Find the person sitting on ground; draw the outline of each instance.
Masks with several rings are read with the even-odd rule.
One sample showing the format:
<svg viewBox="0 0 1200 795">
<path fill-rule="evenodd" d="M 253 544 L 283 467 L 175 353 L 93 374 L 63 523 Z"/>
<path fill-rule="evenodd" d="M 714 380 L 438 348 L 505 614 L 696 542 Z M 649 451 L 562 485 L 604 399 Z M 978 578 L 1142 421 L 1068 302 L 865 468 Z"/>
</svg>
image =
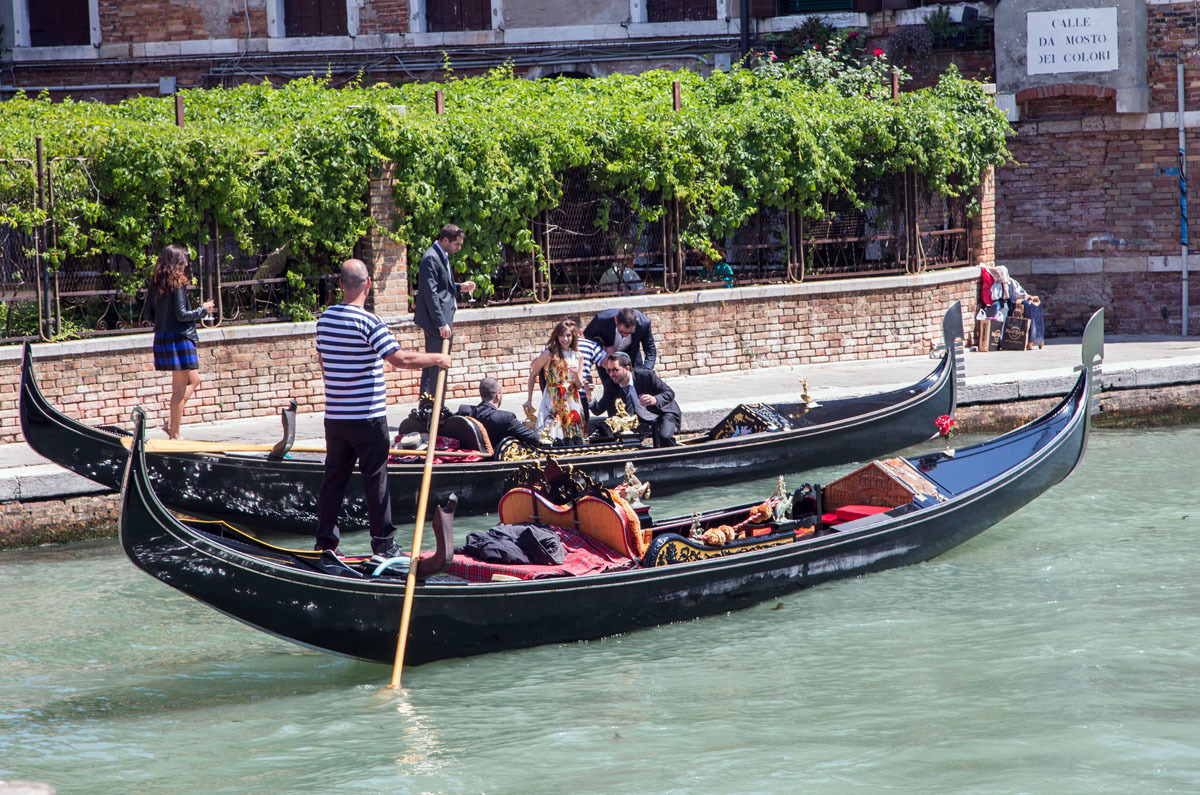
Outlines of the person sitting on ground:
<svg viewBox="0 0 1200 795">
<path fill-rule="evenodd" d="M 656 364 L 657 352 L 649 318 L 638 310 L 627 307 L 619 310 L 611 309 L 600 312 L 588 324 L 582 336 L 599 344 L 610 358 L 617 351 L 626 353 L 635 367 L 653 370 Z M 609 381 L 607 373 L 602 366 L 600 376 L 606 387 Z"/>
<path fill-rule="evenodd" d="M 481 422 L 486 430 L 493 449 L 498 452 L 501 441 L 512 436 L 527 444 L 537 445 L 539 440 L 536 432 L 520 421 L 512 412 L 500 410 L 503 392 L 501 383 L 494 377 L 485 377 L 479 384 L 480 403 L 475 406 L 460 406 L 457 413 L 473 417 Z"/>
<path fill-rule="evenodd" d="M 582 407 L 578 394 L 583 387 L 580 357 L 578 351 L 578 328 L 574 323 L 564 320 L 556 324 L 544 349 L 532 362 L 528 381 L 525 408 L 532 408 L 534 387 L 540 373 L 545 377 L 546 386 L 536 413 L 536 429 L 540 435 L 560 444 L 583 444 L 583 422 Z"/>
<path fill-rule="evenodd" d="M 617 401 L 624 401 L 626 412 L 639 418 L 638 433 L 643 439 L 651 435 L 655 447 L 667 447 L 676 445 L 675 435 L 681 424 L 681 412 L 672 389 L 659 378 L 652 370 L 633 367 L 629 356 L 624 353 L 616 353 L 605 358 L 603 367 L 609 377 L 609 381 L 601 398 L 590 405 L 593 416 L 603 413 L 615 415 Z"/>
</svg>

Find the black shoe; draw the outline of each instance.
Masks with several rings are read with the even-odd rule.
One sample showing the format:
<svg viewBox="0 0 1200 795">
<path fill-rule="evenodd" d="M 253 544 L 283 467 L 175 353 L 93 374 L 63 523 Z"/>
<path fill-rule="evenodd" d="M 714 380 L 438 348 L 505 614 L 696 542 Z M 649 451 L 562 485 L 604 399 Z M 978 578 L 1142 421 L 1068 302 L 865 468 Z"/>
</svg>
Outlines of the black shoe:
<svg viewBox="0 0 1200 795">
<path fill-rule="evenodd" d="M 387 550 L 380 552 L 375 552 L 371 555 L 370 562 L 376 565 L 380 564 L 392 559 L 404 556 L 403 550 L 398 544 L 392 543 Z"/>
</svg>

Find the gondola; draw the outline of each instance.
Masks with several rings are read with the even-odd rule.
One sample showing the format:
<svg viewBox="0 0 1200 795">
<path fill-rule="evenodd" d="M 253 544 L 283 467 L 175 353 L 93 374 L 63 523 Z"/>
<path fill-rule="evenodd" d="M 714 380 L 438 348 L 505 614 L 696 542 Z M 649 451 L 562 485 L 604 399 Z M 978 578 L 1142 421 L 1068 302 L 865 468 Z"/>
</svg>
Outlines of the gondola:
<svg viewBox="0 0 1200 795">
<path fill-rule="evenodd" d="M 1102 311 L 1096 312 L 1084 333 L 1081 374 L 1070 393 L 1054 408 L 1030 424 L 986 442 L 957 450 L 876 462 L 825 486 L 808 484 L 791 495 L 789 509 L 777 516 L 782 489 L 771 499 L 700 516 L 653 522 L 648 529 L 627 521 L 616 541 L 597 535 L 613 528 L 596 516 L 610 512 L 628 519 L 627 502 L 587 494 L 561 506 L 554 493 L 518 485 L 506 492 L 499 507 L 502 520 L 559 515 L 590 543 L 604 542 L 614 563 L 598 573 L 540 578 L 494 576 L 476 583 L 445 543 L 449 513 L 441 512 L 439 551 L 418 570 L 406 662 L 411 664 L 542 644 L 599 638 L 643 627 L 727 612 L 822 583 L 928 560 L 960 544 L 1024 506 L 1066 477 L 1083 457 L 1103 352 Z M 401 573 L 364 567 L 352 559 L 269 546 L 220 522 L 181 520 L 165 508 L 156 495 L 141 447 L 145 420 L 137 424 L 134 452 L 125 476 L 119 540 L 134 564 L 180 591 L 255 628 L 308 647 L 382 663 L 392 662 L 406 582 Z M 745 538 L 708 542 L 709 531 L 745 528 Z M 649 543 L 642 557 L 620 547 L 631 535 Z"/>
<path fill-rule="evenodd" d="M 827 401 L 811 409 L 807 403 L 742 408 L 750 412 L 761 408 L 779 421 L 772 430 L 715 438 L 703 436 L 669 448 L 642 448 L 617 445 L 554 449 L 553 454 L 602 481 L 621 477 L 627 461 L 633 461 L 641 477 L 652 479 L 660 491 L 699 482 L 723 482 L 865 460 L 927 440 L 933 435 L 935 417 L 953 414 L 962 380 L 962 314 L 958 301 L 943 316 L 945 351 L 939 365 L 924 379 L 908 387 L 875 395 Z M 210 452 L 148 453 L 149 476 L 168 507 L 195 516 L 238 522 L 264 530 L 314 534 L 316 499 L 323 474 L 323 459 L 316 455 L 275 458 L 266 454 L 250 455 Z M 119 489 L 130 440 L 118 430 L 89 427 L 55 410 L 40 392 L 35 378 L 31 347 L 25 346 L 19 416 L 25 439 L 36 452 L 53 462 L 110 488 Z M 460 512 L 492 510 L 499 498 L 501 482 L 521 465 L 520 459 L 439 463 L 434 484 L 435 494 L 456 493 Z M 394 520 L 415 516 L 423 460 L 388 465 Z M 364 529 L 366 522 L 361 476 L 354 473 L 343 507 L 342 530 Z M 543 451 L 529 451 L 538 458 Z"/>
</svg>

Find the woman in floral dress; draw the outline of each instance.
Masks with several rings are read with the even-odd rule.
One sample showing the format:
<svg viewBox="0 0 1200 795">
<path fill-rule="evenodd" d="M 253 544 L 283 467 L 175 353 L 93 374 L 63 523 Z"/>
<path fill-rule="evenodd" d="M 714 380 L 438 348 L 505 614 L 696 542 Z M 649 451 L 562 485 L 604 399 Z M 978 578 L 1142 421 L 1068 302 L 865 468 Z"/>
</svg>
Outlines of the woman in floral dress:
<svg viewBox="0 0 1200 795">
<path fill-rule="evenodd" d="M 584 434 L 582 408 L 578 395 L 583 386 L 578 349 L 578 328 L 572 321 L 560 321 L 555 326 L 545 348 L 532 362 L 527 387 L 526 407 L 533 408 L 533 391 L 539 372 L 544 375 L 546 384 L 537 413 L 537 430 L 540 436 L 561 444 L 582 444 Z"/>
</svg>

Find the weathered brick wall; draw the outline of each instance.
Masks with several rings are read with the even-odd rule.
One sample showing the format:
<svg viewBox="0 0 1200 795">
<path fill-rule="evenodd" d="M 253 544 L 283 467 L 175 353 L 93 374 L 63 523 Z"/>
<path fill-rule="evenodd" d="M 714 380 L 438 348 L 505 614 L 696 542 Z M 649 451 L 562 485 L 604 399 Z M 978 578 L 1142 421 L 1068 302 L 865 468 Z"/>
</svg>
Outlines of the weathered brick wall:
<svg viewBox="0 0 1200 795">
<path fill-rule="evenodd" d="M 202 3 L 164 2 L 160 0 L 99 0 L 98 8 L 103 43 L 133 43 L 235 38 L 265 38 L 267 34 L 266 11 L 266 0 L 208 0 Z"/>
<path fill-rule="evenodd" d="M 1191 3 L 1148 4 L 1147 78 L 1151 97 L 1149 114 L 1116 114 L 1113 90 L 1086 86 L 1049 86 L 1016 94 L 1022 116 L 1009 143 L 1015 162 L 997 173 L 997 263 L 1006 265 L 1026 289 L 1043 297 L 1048 334 L 1079 333 L 1097 305 L 1107 307 L 1106 326 L 1110 332 L 1180 334 L 1182 310 L 1179 180 L 1170 170 L 1179 166 L 1176 120 L 1176 50 L 1185 45 L 1194 46 L 1196 15 Z M 1183 53 L 1188 110 L 1200 103 L 1200 56 L 1192 49 Z M 1200 333 L 1200 278 L 1189 280 L 1189 333 Z M 1200 173 L 1200 127 L 1186 130 L 1189 174 Z M 1194 241 L 1199 228 L 1194 217 L 1189 221 L 1189 235 Z"/>
<path fill-rule="evenodd" d="M 407 248 L 384 232 L 393 229 L 398 211 L 395 204 L 392 175 L 395 167 L 390 165 L 371 178 L 369 194 L 369 209 L 374 225 L 360 245 L 360 255 L 370 271 L 374 286 L 368 308 L 383 317 L 396 317 L 408 313 L 408 295 Z"/>
<path fill-rule="evenodd" d="M 1150 112 L 1173 111 L 1177 108 L 1177 59 L 1181 57 L 1185 68 L 1185 110 L 1196 109 L 1200 100 L 1200 53 L 1196 49 L 1197 6 L 1186 1 L 1172 4 L 1147 4 L 1147 81 L 1150 92 Z"/>
<path fill-rule="evenodd" d="M 974 261 L 981 264 L 993 265 L 996 254 L 996 231 L 995 221 L 996 199 L 996 174 L 994 168 L 989 167 L 985 172 L 978 188 L 980 213 L 969 221 Z"/>
<path fill-rule="evenodd" d="M 940 321 L 946 306 L 958 299 L 968 306 L 978 287 L 974 269 L 961 269 L 938 280 L 861 280 L 850 293 L 845 283 L 734 289 L 719 295 L 646 296 L 627 301 L 574 301 L 561 304 L 461 311 L 456 320 L 455 366 L 448 380 L 449 399 L 474 399 L 479 378 L 489 374 L 502 380 L 507 392 L 524 391 L 530 363 L 536 357 L 557 320 L 576 314 L 585 324 L 599 309 L 628 303 L 650 314 L 661 358 L 656 370 L 664 377 L 742 370 L 753 367 L 923 354 L 940 341 Z M 323 411 L 322 385 L 314 353 L 315 322 L 256 328 L 201 331 L 200 367 L 203 383 L 186 410 L 184 424 L 271 415 L 295 397 L 302 413 Z M 166 417 L 170 388 L 170 374 L 153 371 L 149 334 L 121 339 L 40 345 L 35 363 L 40 386 L 53 405 L 90 425 L 127 424 L 131 408 L 145 406 L 155 427 Z M 17 401 L 20 363 L 13 350 L 0 364 L 0 443 L 20 441 Z M 415 404 L 419 371 L 390 371 L 387 377 L 392 404 Z M 406 320 L 395 327 L 402 347 L 422 349 L 422 332 Z"/>
<path fill-rule="evenodd" d="M 116 493 L 104 495 L 44 500 L 28 502 L 0 502 L 0 548 L 19 546 L 31 546 L 43 543 L 57 543 L 116 534 L 121 501 Z"/>
<path fill-rule="evenodd" d="M 382 34 L 399 34 L 408 32 L 409 26 L 409 0 L 372 0 L 361 5 L 359 15 L 359 35 Z"/>
</svg>

